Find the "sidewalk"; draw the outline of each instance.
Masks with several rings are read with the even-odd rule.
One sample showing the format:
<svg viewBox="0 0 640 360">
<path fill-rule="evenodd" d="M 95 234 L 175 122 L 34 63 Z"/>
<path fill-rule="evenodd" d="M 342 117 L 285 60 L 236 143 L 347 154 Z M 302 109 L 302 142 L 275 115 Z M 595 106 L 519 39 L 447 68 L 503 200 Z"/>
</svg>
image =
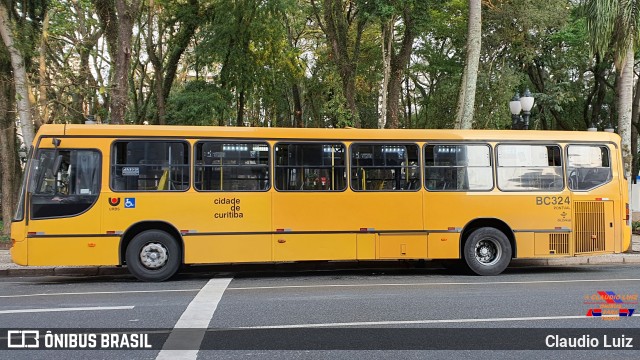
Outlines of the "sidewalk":
<svg viewBox="0 0 640 360">
<path fill-rule="evenodd" d="M 27 267 L 14 264 L 11 261 L 9 250 L 0 250 L 0 276 L 88 276 L 128 274 L 126 267 L 106 266 L 29 266 Z M 640 265 L 640 235 L 633 235 L 632 246 L 632 251 L 628 253 L 618 254 L 612 254 L 593 256 L 557 258 L 547 259 L 516 259 L 511 262 L 511 267 L 537 266 L 567 266 L 590 265 L 615 264 L 631 264 Z M 242 269 L 242 264 L 232 267 L 240 272 Z M 250 268 L 251 264 L 246 266 Z"/>
</svg>

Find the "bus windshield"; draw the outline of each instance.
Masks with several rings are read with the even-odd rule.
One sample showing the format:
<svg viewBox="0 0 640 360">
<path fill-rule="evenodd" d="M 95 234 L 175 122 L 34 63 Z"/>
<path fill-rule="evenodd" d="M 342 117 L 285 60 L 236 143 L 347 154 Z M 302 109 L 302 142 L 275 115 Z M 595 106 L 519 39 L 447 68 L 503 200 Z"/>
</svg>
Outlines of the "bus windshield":
<svg viewBox="0 0 640 360">
<path fill-rule="evenodd" d="M 98 197 L 99 189 L 99 174 L 100 156 L 98 152 L 93 150 L 64 150 L 40 149 L 34 159 L 30 178 L 29 189 L 32 199 L 31 215 L 32 219 L 71 216 L 79 214 L 90 208 Z"/>
</svg>

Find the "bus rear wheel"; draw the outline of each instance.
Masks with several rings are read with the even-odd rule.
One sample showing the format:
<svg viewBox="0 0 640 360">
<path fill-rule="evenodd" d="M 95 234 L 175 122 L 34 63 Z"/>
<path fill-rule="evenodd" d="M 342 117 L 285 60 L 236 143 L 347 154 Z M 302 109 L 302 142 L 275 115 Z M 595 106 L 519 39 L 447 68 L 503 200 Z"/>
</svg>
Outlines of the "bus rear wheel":
<svg viewBox="0 0 640 360">
<path fill-rule="evenodd" d="M 175 239 L 166 232 L 158 230 L 148 230 L 140 233 L 134 237 L 127 247 L 125 257 L 129 271 L 137 278 L 143 281 L 163 281 L 168 279 L 178 271 L 181 263 L 181 251 Z"/>
<path fill-rule="evenodd" d="M 471 233 L 464 246 L 464 259 L 469 269 L 476 274 L 486 276 L 497 275 L 504 271 L 509 264 L 512 254 L 511 246 L 505 234 L 499 230 L 491 227 L 483 227 L 475 230 Z"/>
</svg>

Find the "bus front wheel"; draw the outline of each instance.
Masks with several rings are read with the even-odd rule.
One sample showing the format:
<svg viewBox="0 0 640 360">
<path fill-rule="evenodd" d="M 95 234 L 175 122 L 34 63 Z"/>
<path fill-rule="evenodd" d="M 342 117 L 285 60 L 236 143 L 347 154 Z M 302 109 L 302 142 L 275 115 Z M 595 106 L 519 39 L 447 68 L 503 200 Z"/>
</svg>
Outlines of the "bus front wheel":
<svg viewBox="0 0 640 360">
<path fill-rule="evenodd" d="M 509 241 L 504 233 L 492 227 L 483 227 L 475 230 L 471 233 L 464 246 L 464 259 L 470 270 L 479 275 L 497 275 L 504 271 L 510 262 L 512 251 Z"/>
<path fill-rule="evenodd" d="M 148 230 L 142 232 L 134 237 L 127 247 L 125 257 L 129 271 L 137 278 L 143 281 L 163 281 L 168 279 L 176 273 L 181 263 L 181 253 L 180 248 L 174 238 L 166 232 L 158 230 Z"/>
</svg>

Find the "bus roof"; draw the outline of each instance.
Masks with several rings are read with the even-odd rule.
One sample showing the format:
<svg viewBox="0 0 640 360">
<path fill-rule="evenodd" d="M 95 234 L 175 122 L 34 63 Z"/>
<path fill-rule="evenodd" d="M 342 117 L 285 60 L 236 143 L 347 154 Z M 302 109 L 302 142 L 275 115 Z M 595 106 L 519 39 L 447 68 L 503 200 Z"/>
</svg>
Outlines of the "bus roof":
<svg viewBox="0 0 640 360">
<path fill-rule="evenodd" d="M 293 139 L 362 140 L 398 140 L 415 141 L 438 140 L 502 141 L 507 140 L 542 141 L 546 140 L 555 141 L 598 141 L 620 143 L 620 138 L 616 133 L 602 132 L 574 131 L 507 130 L 463 130 L 441 129 L 362 129 L 350 128 L 344 129 L 322 128 L 286 128 L 195 126 L 133 125 L 101 125 L 65 124 L 46 124 L 39 129 L 38 136 L 125 137 L 198 138 L 220 138 Z"/>
</svg>

